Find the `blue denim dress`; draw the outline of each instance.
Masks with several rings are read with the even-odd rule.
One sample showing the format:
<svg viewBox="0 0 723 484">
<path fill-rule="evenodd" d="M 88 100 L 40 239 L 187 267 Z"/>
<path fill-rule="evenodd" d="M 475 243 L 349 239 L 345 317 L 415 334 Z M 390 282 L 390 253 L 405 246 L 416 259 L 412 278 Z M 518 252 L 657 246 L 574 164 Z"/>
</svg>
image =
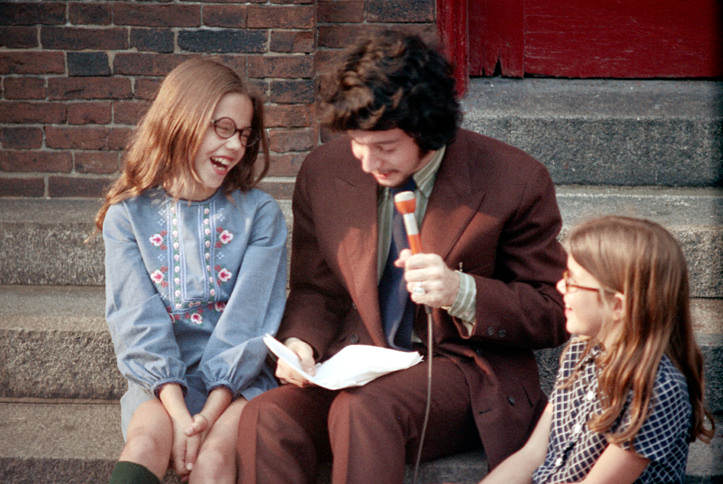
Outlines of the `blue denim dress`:
<svg viewBox="0 0 723 484">
<path fill-rule="evenodd" d="M 141 195 L 110 206 L 104 221 L 103 236 L 105 246 L 106 316 L 114 346 L 119 370 L 128 381 L 128 390 L 121 400 L 122 426 L 124 437 L 132 415 L 140 404 L 152 398 L 164 383 L 175 382 L 184 387 L 186 403 L 192 414 L 201 410 L 208 394 L 214 387 L 227 386 L 234 395 L 250 399 L 277 385 L 272 371 L 265 363 L 267 352 L 261 337 L 266 333 L 276 334 L 284 308 L 286 280 L 286 227 L 283 215 L 274 199 L 260 190 L 236 191 L 228 196 L 219 191 L 207 200 L 196 202 L 172 199 L 161 189 L 152 189 Z"/>
</svg>

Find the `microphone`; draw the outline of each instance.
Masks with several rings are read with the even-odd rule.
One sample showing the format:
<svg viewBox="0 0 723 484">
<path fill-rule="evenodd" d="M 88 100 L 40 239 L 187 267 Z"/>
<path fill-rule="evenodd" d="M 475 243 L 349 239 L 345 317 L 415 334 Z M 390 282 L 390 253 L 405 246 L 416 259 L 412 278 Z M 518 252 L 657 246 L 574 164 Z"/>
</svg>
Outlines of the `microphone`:
<svg viewBox="0 0 723 484">
<path fill-rule="evenodd" d="M 423 305 L 427 318 L 427 346 L 428 350 L 427 383 L 426 401 L 424 418 L 414 467 L 412 483 L 417 484 L 418 473 L 430 413 L 431 405 L 432 370 L 433 362 L 433 328 L 432 313 L 429 306 Z M 418 228 L 415 215 L 416 203 L 416 198 L 413 191 L 402 191 L 394 196 L 394 203 L 397 210 L 402 214 L 409 245 L 413 254 L 417 254 L 421 252 L 421 239 Z"/>
<path fill-rule="evenodd" d="M 413 254 L 417 254 L 421 252 L 421 240 L 415 216 L 416 202 L 416 198 L 414 192 L 410 191 L 404 191 L 394 195 L 394 203 L 396 208 L 403 216 L 403 220 L 408 240 L 409 246 Z"/>
</svg>

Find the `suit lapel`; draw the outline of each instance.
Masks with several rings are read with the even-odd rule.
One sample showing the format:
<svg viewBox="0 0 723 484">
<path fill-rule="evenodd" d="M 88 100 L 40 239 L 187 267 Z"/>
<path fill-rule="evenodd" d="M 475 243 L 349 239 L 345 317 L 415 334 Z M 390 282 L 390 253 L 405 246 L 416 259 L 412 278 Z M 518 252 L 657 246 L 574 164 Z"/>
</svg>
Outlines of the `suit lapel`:
<svg viewBox="0 0 723 484">
<path fill-rule="evenodd" d="M 339 257 L 340 268 L 347 283 L 352 298 L 375 344 L 382 346 L 386 345 L 379 308 L 377 282 L 377 241 L 378 237 L 377 214 L 377 186 L 373 178 L 358 169 L 346 176 L 335 178 L 336 200 L 341 201 L 341 213 L 344 218 L 345 233 L 340 234 Z"/>
<path fill-rule="evenodd" d="M 438 254 L 446 261 L 455 244 L 477 212 L 486 193 L 481 189 L 475 189 L 474 178 L 470 172 L 468 164 L 460 162 L 449 148 L 437 174 L 432 194 L 429 201 L 420 232 L 423 251 Z"/>
<path fill-rule="evenodd" d="M 330 211 L 343 218 L 345 231 L 339 235 L 339 265 L 353 301 L 356 305 L 362 320 L 376 345 L 387 346 L 382 327 L 379 307 L 377 281 L 377 241 L 378 237 L 377 214 L 377 185 L 373 178 L 356 168 L 336 176 L 334 180 L 334 198 L 339 204 Z M 448 150 L 436 177 L 435 183 L 420 231 L 423 251 L 438 254 L 446 260 L 450 252 L 478 210 L 485 195 L 484 191 L 475 188 L 475 183 L 467 164 L 462 162 Z"/>
</svg>

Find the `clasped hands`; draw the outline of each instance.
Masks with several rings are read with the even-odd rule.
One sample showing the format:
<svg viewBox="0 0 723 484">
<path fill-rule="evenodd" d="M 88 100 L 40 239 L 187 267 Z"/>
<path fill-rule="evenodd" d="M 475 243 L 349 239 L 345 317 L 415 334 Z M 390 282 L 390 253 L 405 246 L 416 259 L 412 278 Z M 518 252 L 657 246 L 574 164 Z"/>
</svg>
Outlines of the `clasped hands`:
<svg viewBox="0 0 723 484">
<path fill-rule="evenodd" d="M 460 284 L 460 274 L 449 268 L 439 255 L 431 253 L 422 253 L 414 254 L 408 249 L 403 249 L 395 263 L 396 267 L 405 268 L 404 276 L 407 288 L 413 301 L 418 304 L 423 304 L 433 308 L 450 306 L 454 303 Z M 303 370 L 312 376 L 315 372 L 314 350 L 309 344 L 295 337 L 285 339 L 284 344 L 297 355 Z M 291 384 L 301 387 L 310 385 L 309 381 L 287 364 L 279 359 L 275 374 L 282 383 Z"/>
<path fill-rule="evenodd" d="M 199 451 L 205 439 L 213 424 L 204 414 L 198 413 L 199 414 L 178 419 L 172 418 L 173 429 L 174 433 L 172 457 L 174 469 L 181 479 L 182 482 L 186 482 L 192 470 Z"/>
<path fill-rule="evenodd" d="M 159 392 L 159 396 L 163 405 L 171 420 L 173 435 L 171 457 L 174 469 L 184 482 L 187 480 L 206 437 L 217 420 L 231 402 L 232 396 L 228 388 L 221 386 L 215 388 L 210 392 L 202 411 L 194 415 L 190 414 L 186 406 L 180 385 L 172 383 L 163 386 Z"/>
</svg>

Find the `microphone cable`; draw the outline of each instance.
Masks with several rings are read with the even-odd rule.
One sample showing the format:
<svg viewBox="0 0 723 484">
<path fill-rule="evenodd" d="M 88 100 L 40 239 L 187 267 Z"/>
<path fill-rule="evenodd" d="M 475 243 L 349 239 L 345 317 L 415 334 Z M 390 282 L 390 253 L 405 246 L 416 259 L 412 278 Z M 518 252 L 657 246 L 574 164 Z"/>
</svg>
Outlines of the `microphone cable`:
<svg viewBox="0 0 723 484">
<path fill-rule="evenodd" d="M 426 400 L 424 416 L 413 473 L 413 484 L 417 483 L 420 462 L 431 409 L 432 376 L 433 360 L 433 320 L 431 308 L 424 304 L 427 321 L 427 327 L 428 339 L 427 346 L 428 350 L 427 361 L 427 383 Z M 393 201 L 396 208 L 403 216 L 405 230 L 407 234 L 410 249 L 414 255 L 421 252 L 421 240 L 415 216 L 416 202 L 416 197 L 413 191 L 403 191 L 395 195 Z"/>
<path fill-rule="evenodd" d="M 427 385 L 425 410 L 422 428 L 414 467 L 412 484 L 416 484 L 417 482 L 419 469 L 426 431 L 428 424 L 431 407 L 432 375 L 433 363 L 433 321 L 431 307 L 424 305 L 427 321 L 427 345 L 428 349 L 427 368 Z"/>
</svg>

